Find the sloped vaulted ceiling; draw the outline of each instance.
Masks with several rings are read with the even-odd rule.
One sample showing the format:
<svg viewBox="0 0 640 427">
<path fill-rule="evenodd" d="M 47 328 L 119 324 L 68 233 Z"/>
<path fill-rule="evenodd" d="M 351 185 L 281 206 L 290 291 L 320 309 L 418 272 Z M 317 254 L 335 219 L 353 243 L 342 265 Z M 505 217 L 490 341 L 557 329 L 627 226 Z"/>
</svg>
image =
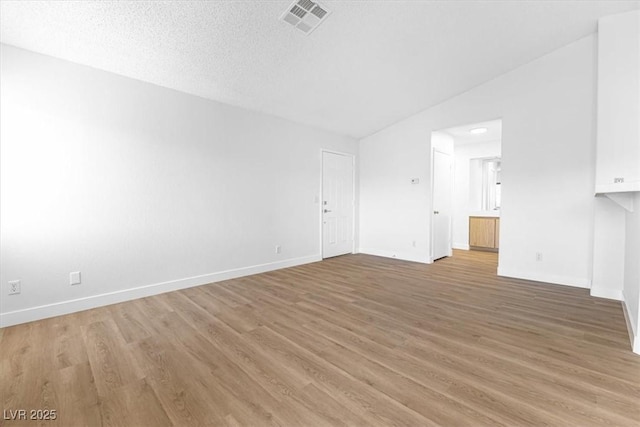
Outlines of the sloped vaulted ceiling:
<svg viewBox="0 0 640 427">
<path fill-rule="evenodd" d="M 315 31 L 307 35 L 280 19 L 292 1 L 12 1 L 2 0 L 0 40 L 4 43 L 101 69 L 226 103 L 279 116 L 354 137 L 363 137 L 596 31 L 598 17 L 638 8 L 638 1 L 490 1 L 321 1 L 331 14 Z"/>
</svg>

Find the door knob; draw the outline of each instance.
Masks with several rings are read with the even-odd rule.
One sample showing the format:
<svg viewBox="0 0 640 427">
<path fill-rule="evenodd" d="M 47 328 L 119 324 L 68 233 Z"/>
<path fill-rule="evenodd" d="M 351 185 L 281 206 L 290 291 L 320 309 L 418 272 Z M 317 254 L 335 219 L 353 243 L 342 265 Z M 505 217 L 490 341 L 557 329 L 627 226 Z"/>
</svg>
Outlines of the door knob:
<svg viewBox="0 0 640 427">
<path fill-rule="evenodd" d="M 439 214 L 439 211 L 434 211 L 434 214 L 437 214 L 435 215 Z"/>
<path fill-rule="evenodd" d="M 332 210 L 325 209 L 324 208 L 324 213 L 332 212 L 330 211 Z"/>
</svg>

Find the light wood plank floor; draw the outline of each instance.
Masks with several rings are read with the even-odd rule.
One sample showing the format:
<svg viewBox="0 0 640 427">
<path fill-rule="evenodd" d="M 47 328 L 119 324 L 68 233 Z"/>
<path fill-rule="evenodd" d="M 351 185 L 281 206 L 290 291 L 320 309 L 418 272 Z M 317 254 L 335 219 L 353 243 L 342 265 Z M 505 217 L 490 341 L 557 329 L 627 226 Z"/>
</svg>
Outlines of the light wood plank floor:
<svg viewBox="0 0 640 427">
<path fill-rule="evenodd" d="M 341 425 L 480 426 L 554 425 L 559 426 L 640 426 L 640 357 L 631 353 L 620 303 L 589 297 L 587 290 L 496 277 L 497 254 L 459 251 L 431 266 L 363 255 L 351 255 L 294 268 L 203 286 L 0 330 L 1 396 L 5 418 L 9 410 L 56 409 L 57 421 L 2 421 L 3 425 L 90 426 L 238 426 L 337 426 Z"/>
</svg>

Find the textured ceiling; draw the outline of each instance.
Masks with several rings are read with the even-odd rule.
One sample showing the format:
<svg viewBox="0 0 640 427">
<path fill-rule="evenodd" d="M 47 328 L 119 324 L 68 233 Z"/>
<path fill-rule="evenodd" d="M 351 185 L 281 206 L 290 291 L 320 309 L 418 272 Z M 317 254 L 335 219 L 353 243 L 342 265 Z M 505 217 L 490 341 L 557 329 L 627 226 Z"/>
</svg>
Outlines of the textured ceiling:
<svg viewBox="0 0 640 427">
<path fill-rule="evenodd" d="M 597 17 L 638 8 L 638 1 L 501 1 L 481 2 L 454 1 L 440 2 L 412 1 L 321 1 L 333 14 L 309 37 L 278 19 L 290 1 L 9 1 L 0 2 L 0 40 L 4 43 L 94 67 L 226 103 L 268 113 L 354 137 L 366 136 L 410 115 L 443 101 L 597 30 Z"/>
</svg>

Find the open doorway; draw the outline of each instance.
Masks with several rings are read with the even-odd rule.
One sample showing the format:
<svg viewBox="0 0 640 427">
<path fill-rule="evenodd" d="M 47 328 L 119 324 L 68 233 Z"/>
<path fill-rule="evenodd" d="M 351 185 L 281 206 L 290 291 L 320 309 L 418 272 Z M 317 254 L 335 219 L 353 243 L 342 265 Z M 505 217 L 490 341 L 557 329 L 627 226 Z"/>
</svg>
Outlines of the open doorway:
<svg viewBox="0 0 640 427">
<path fill-rule="evenodd" d="M 497 119 L 443 129 L 432 133 L 432 211 L 431 216 L 432 260 L 451 255 L 453 249 L 499 251 L 500 221 L 502 201 L 502 119 Z M 444 161 L 441 152 L 448 153 L 451 163 L 450 182 L 442 171 Z"/>
</svg>

